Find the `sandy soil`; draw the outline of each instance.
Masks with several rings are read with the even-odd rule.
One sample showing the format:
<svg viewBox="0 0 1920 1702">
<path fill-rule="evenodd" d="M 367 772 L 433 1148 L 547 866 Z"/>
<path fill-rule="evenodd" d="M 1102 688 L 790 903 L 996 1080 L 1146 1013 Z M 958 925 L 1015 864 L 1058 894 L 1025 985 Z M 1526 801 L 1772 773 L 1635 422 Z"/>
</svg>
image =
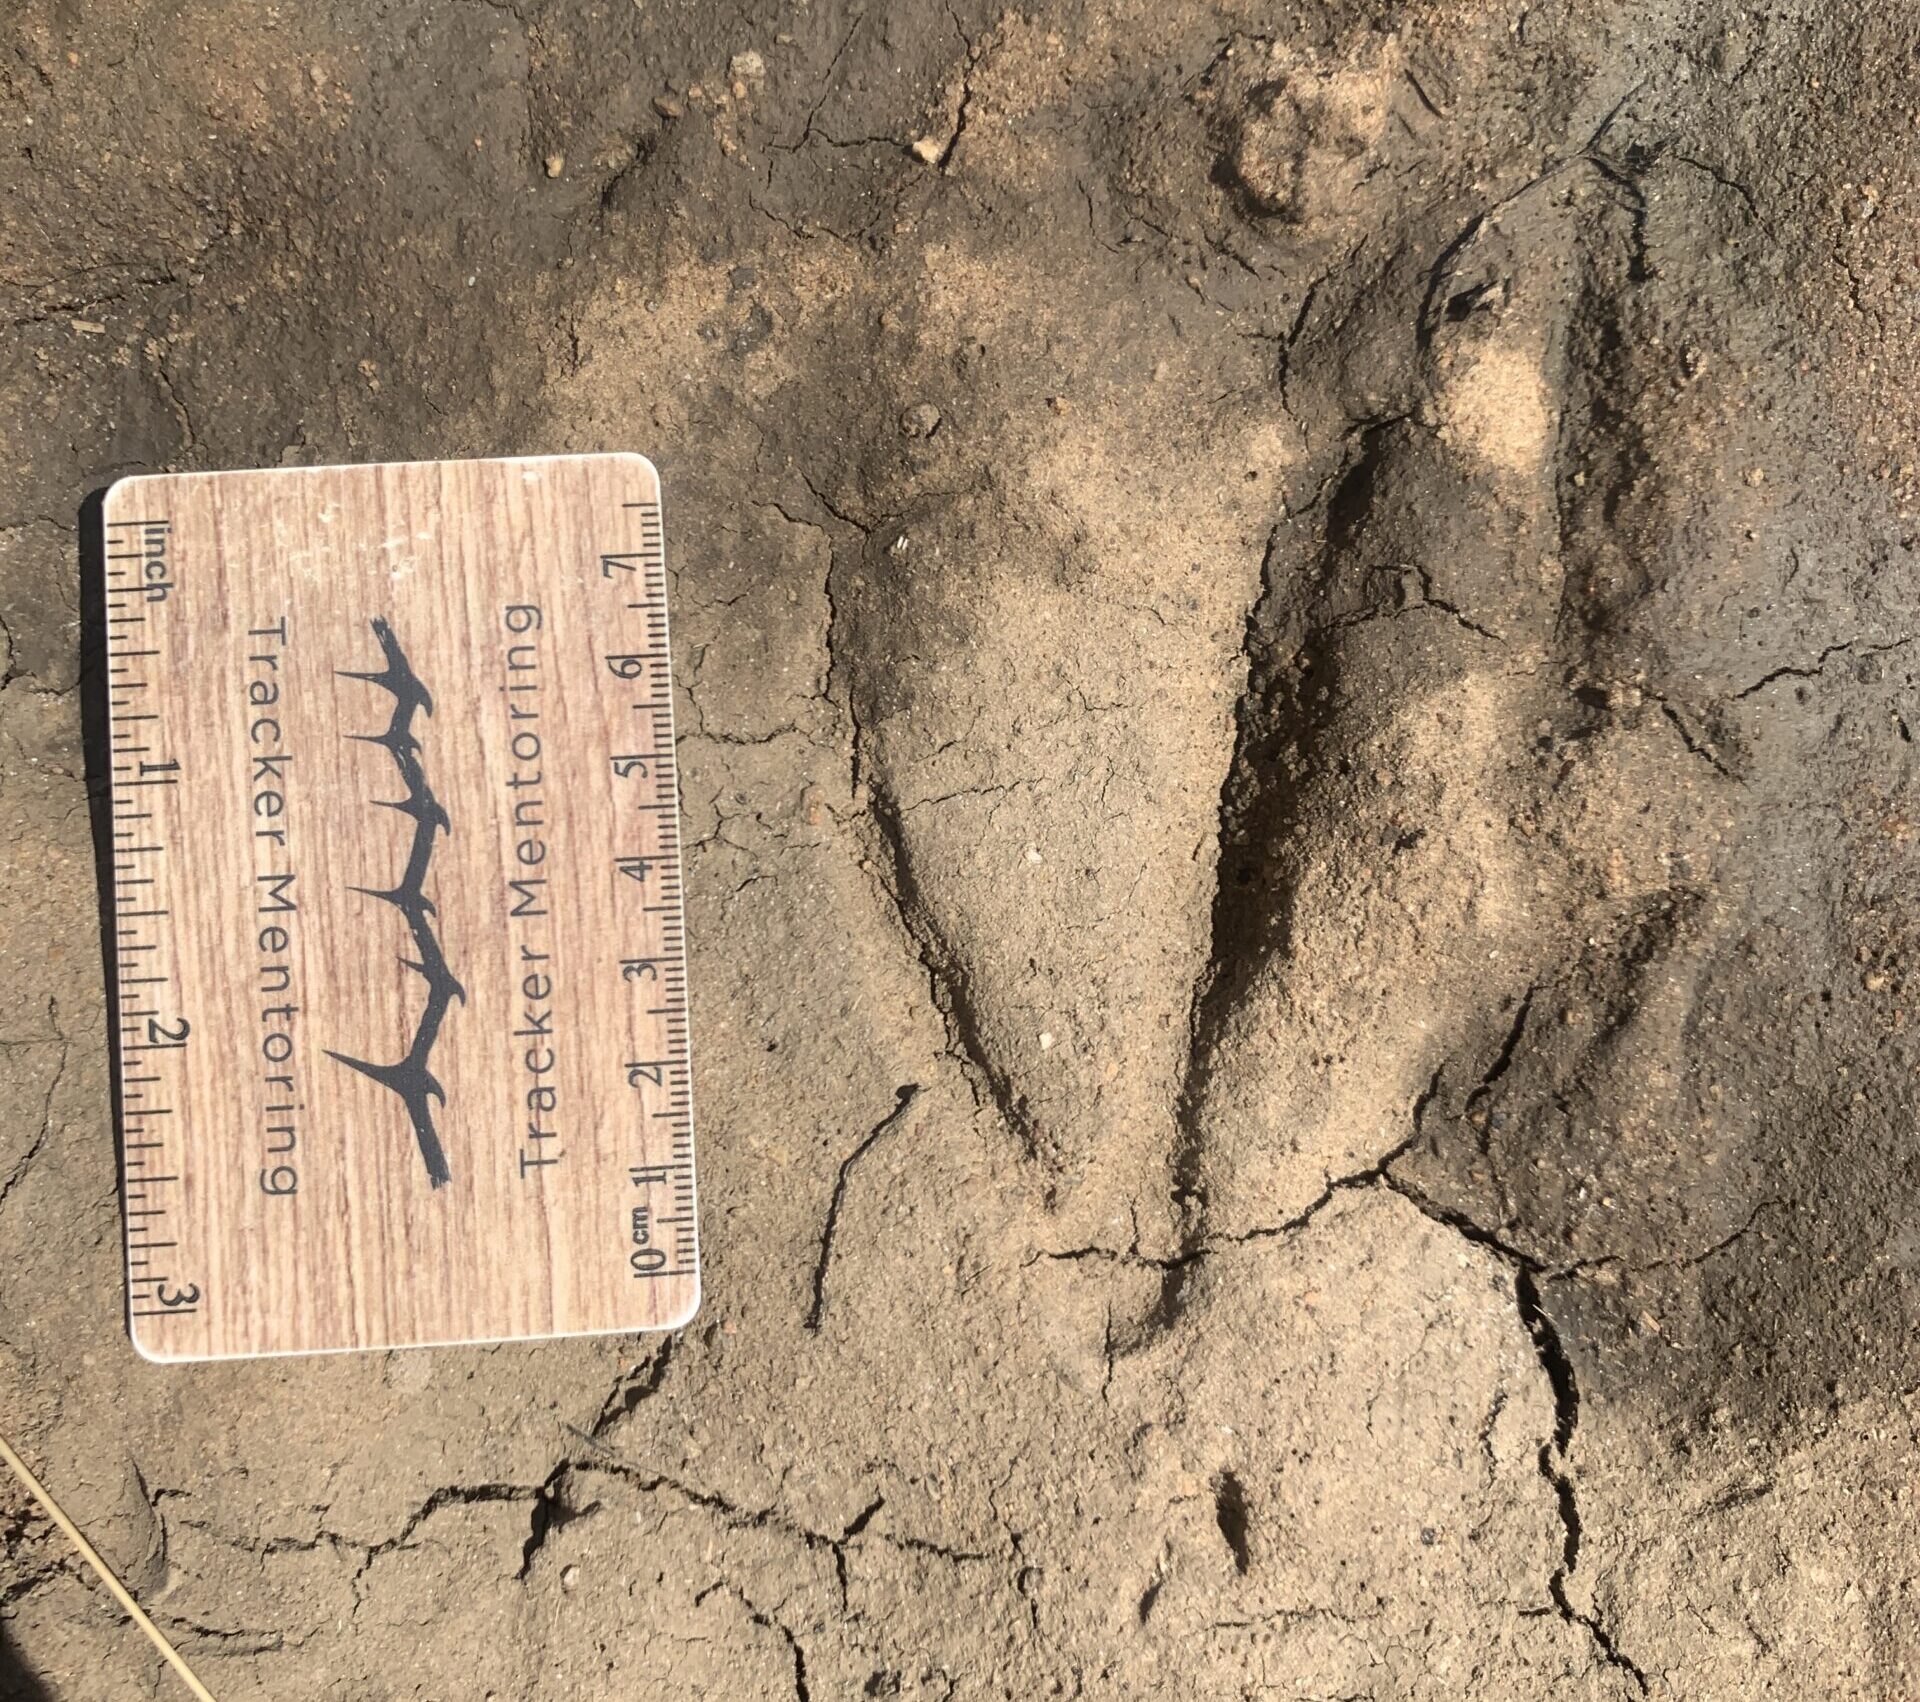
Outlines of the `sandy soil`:
<svg viewBox="0 0 1920 1702">
<path fill-rule="evenodd" d="M 1904 2 L 1367 4 L 800 5 L 767 11 L 652 0 L 335 0 L 306 4 L 16 0 L 0 23 L 0 414 L 12 452 L 0 460 L 0 1418 L 225 1701 L 248 1698 L 1906 1698 L 1918 1689 L 1920 1176 L 1915 1128 L 1916 601 L 1916 13 Z M 677 605 L 709 1300 L 682 1336 L 171 1371 L 136 1362 L 126 1342 L 81 712 L 75 511 L 124 471 L 615 448 L 647 451 L 666 476 Z M 20 1494 L 0 1485 L 0 1691 L 47 1699 L 166 1697 L 171 1680 Z"/>
</svg>

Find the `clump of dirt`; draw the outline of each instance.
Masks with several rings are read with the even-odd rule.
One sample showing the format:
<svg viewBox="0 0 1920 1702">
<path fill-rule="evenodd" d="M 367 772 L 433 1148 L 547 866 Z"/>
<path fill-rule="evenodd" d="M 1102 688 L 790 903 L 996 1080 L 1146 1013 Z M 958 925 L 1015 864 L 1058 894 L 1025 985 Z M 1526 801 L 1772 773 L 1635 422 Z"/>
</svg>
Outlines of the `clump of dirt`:
<svg viewBox="0 0 1920 1702">
<path fill-rule="evenodd" d="M 852 6 L 322 5 L 67 8 L 29 0 L 5 20 L 4 412 L 20 450 L 0 472 L 0 895 L 1 1430 L 23 1448 L 223 1699 L 417 1696 L 1904 1697 L 1915 1687 L 1913 1340 L 1920 1285 L 1914 1088 L 1916 606 L 1915 19 L 1889 0 L 1846 9 L 1620 0 L 1603 4 Z M 85 761 L 75 511 L 87 490 L 129 471 L 620 448 L 650 453 L 665 475 L 680 681 L 709 1298 L 682 1336 L 168 1371 L 125 1343 Z M 20 1496 L 0 1489 L 0 1688 L 51 1698 L 164 1694 L 158 1663 Z"/>
</svg>

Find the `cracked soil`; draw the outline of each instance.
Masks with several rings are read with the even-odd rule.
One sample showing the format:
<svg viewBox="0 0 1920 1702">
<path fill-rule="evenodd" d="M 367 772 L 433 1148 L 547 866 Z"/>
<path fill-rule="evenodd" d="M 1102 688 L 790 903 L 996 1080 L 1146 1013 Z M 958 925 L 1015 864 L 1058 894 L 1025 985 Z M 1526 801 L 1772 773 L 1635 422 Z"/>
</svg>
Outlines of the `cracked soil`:
<svg viewBox="0 0 1920 1702">
<path fill-rule="evenodd" d="M 13 444 L 0 483 L 0 1422 L 221 1698 L 1903 1698 L 1919 1690 L 1920 1164 L 1908 976 L 1919 973 L 1918 13 L 1900 0 L 1471 0 L 711 6 L 674 0 L 13 1 L 0 21 L 0 411 Z M 663 469 L 675 599 L 708 1299 L 680 1336 L 185 1368 L 144 1365 L 126 1343 L 86 768 L 75 510 L 87 491 L 131 471 L 638 448 Z M 170 1677 L 17 1489 L 0 1485 L 0 1691 L 46 1700 L 170 1696 Z"/>
</svg>

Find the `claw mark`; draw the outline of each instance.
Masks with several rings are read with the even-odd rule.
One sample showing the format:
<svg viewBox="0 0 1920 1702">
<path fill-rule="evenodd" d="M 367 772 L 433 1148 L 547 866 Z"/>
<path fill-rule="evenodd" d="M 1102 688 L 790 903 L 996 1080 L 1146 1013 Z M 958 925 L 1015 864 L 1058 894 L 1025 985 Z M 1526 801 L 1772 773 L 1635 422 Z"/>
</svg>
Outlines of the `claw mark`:
<svg viewBox="0 0 1920 1702">
<path fill-rule="evenodd" d="M 385 667 L 377 673 L 340 671 L 341 677 L 377 684 L 395 699 L 389 724 L 382 734 L 348 736 L 383 747 L 392 756 L 408 791 L 404 800 L 375 802 L 408 816 L 416 826 L 405 873 L 394 889 L 351 888 L 394 906 L 407 918 L 417 958 L 400 960 L 426 980 L 429 998 L 407 1053 L 395 1064 L 372 1063 L 329 1050 L 327 1056 L 364 1074 L 396 1094 L 405 1105 L 432 1185 L 438 1188 L 451 1176 L 434 1123 L 432 1101 L 445 1102 L 445 1092 L 426 1064 L 452 1000 L 466 1001 L 464 989 L 452 974 L 430 923 L 435 908 L 424 892 L 436 832 L 450 832 L 449 819 L 427 784 L 412 727 L 415 710 L 432 715 L 432 698 L 413 671 L 388 622 L 377 617 L 370 623 L 385 656 Z"/>
</svg>

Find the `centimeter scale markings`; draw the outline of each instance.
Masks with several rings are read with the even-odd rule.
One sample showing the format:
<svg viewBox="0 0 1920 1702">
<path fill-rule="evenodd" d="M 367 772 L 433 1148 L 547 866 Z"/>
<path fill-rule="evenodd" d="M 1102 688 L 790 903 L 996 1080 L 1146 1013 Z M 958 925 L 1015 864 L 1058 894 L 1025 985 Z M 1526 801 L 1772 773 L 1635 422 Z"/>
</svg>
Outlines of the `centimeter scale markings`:
<svg viewBox="0 0 1920 1702">
<path fill-rule="evenodd" d="M 657 474 L 635 455 L 135 477 L 104 500 L 117 1076 L 132 1337 L 148 1358 L 178 1360 L 678 1327 L 698 1305 L 699 1279 L 686 969 L 665 567 Z"/>
<path fill-rule="evenodd" d="M 642 1014 L 657 1024 L 663 1041 L 657 1058 L 627 1063 L 628 1085 L 650 1084 L 658 1093 L 649 1115 L 663 1124 L 670 1139 L 670 1155 L 664 1163 L 633 1165 L 628 1178 L 637 1189 L 668 1189 L 668 1211 L 650 1214 L 653 1228 L 667 1230 L 671 1244 L 628 1254 L 636 1277 L 699 1280 L 682 889 L 662 512 L 657 494 L 625 501 L 620 505 L 638 525 L 639 545 L 632 554 L 602 556 L 601 575 L 644 592 L 626 605 L 644 618 L 645 646 L 635 655 L 609 659 L 609 668 L 623 680 L 643 681 L 653 695 L 633 705 L 650 735 L 646 753 L 612 756 L 611 771 L 622 781 L 650 771 L 654 796 L 633 801 L 634 810 L 655 818 L 654 856 L 620 858 L 620 872 L 645 889 L 650 868 L 658 864 L 657 898 L 644 911 L 655 919 L 662 950 L 656 958 L 622 959 L 622 977 L 649 988 L 651 1001 Z"/>
</svg>

